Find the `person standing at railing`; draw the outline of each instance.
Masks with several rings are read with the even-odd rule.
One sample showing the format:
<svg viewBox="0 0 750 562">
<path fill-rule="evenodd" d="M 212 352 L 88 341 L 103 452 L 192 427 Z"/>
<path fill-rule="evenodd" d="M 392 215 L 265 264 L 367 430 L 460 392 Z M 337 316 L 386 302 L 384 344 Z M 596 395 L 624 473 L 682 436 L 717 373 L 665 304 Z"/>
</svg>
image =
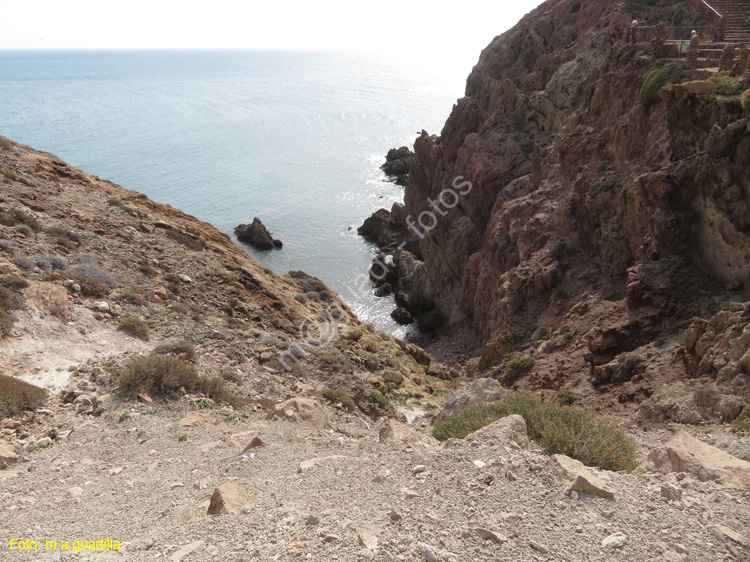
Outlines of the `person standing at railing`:
<svg viewBox="0 0 750 562">
<path fill-rule="evenodd" d="M 633 20 L 629 28 L 629 35 L 631 45 L 636 43 L 636 36 L 638 25 L 638 20 Z"/>
</svg>

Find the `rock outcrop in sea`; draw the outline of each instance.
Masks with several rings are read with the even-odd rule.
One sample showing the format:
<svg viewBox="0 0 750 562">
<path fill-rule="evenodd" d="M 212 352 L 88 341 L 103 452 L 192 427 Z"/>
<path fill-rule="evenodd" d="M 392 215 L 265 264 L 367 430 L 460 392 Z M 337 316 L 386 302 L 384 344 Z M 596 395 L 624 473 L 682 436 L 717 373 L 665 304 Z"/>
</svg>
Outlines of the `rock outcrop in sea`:
<svg viewBox="0 0 750 562">
<path fill-rule="evenodd" d="M 255 217 L 251 224 L 241 224 L 234 228 L 235 236 L 242 242 L 246 242 L 257 249 L 262 250 L 281 249 L 283 245 L 282 241 L 274 238 L 259 218 Z"/>
</svg>

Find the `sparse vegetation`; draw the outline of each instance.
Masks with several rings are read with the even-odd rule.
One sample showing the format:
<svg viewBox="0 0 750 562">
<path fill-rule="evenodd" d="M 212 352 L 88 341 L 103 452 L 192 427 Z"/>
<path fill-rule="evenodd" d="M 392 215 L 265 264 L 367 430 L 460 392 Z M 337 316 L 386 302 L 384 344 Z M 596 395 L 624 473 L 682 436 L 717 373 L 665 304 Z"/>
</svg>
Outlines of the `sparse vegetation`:
<svg viewBox="0 0 750 562">
<path fill-rule="evenodd" d="M 746 406 L 737 418 L 733 422 L 732 424 L 735 430 L 740 431 L 750 431 L 750 406 Z"/>
<path fill-rule="evenodd" d="M 41 226 L 39 222 L 33 217 L 25 212 L 18 209 L 13 209 L 11 213 L 16 223 L 20 223 L 27 226 L 34 232 L 41 232 Z"/>
<path fill-rule="evenodd" d="M 743 92 L 742 86 L 739 78 L 733 77 L 730 72 L 725 71 L 712 75 L 709 79 L 714 85 L 713 93 L 720 95 L 737 95 Z"/>
<path fill-rule="evenodd" d="M 152 353 L 156 355 L 167 356 L 175 356 L 186 361 L 195 361 L 195 349 L 193 345 L 188 342 L 183 341 L 180 342 L 165 344 L 159 346 L 153 349 Z"/>
<path fill-rule="evenodd" d="M 576 397 L 574 393 L 569 389 L 561 389 L 555 394 L 555 398 L 558 403 L 564 406 L 569 406 L 575 403 Z"/>
<path fill-rule="evenodd" d="M 43 405 L 47 395 L 47 391 L 43 389 L 27 383 L 10 376 L 0 374 L 0 418 L 5 418 L 15 416 L 20 414 L 26 410 L 35 410 Z"/>
<path fill-rule="evenodd" d="M 27 256 L 21 254 L 17 254 L 13 256 L 13 263 L 20 269 L 24 271 L 33 271 L 36 266 L 35 260 Z"/>
<path fill-rule="evenodd" d="M 501 382 L 503 385 L 510 386 L 524 374 L 530 371 L 534 364 L 534 358 L 529 356 L 525 356 L 510 360 L 506 366 L 502 375 Z"/>
<path fill-rule="evenodd" d="M 221 376 L 201 376 L 193 365 L 175 357 L 155 355 L 134 357 L 124 366 L 119 375 L 121 392 L 127 396 L 136 396 L 141 393 L 167 398 L 173 395 L 181 388 L 190 393 L 199 392 L 216 401 L 222 401 L 235 408 L 240 408 L 246 405 L 246 400 L 224 389 L 224 381 Z"/>
<path fill-rule="evenodd" d="M 117 328 L 120 331 L 144 341 L 149 341 L 149 326 L 144 321 L 132 316 L 122 318 Z"/>
<path fill-rule="evenodd" d="M 648 110 L 659 101 L 658 93 L 665 85 L 678 82 L 682 78 L 684 67 L 683 63 L 673 62 L 655 68 L 646 74 L 640 93 L 640 101 L 644 108 Z"/>
<path fill-rule="evenodd" d="M 392 411 L 394 408 L 389 398 L 377 390 L 373 388 L 370 392 L 370 397 L 384 409 L 390 411 Z"/>
<path fill-rule="evenodd" d="M 184 442 L 188 440 L 188 435 L 186 434 L 181 434 L 179 435 L 178 436 L 178 442 Z"/>
<path fill-rule="evenodd" d="M 540 329 L 537 333 L 536 338 L 539 341 L 548 341 L 551 337 L 555 330 L 551 327 L 545 327 Z"/>
<path fill-rule="evenodd" d="M 116 278 L 110 273 L 102 268 L 97 262 L 95 258 L 88 256 L 78 256 L 79 263 L 68 270 L 68 273 L 93 280 L 110 289 L 116 288 L 118 285 Z"/>
<path fill-rule="evenodd" d="M 354 411 L 357 410 L 357 406 L 351 396 L 344 392 L 337 389 L 327 388 L 318 392 L 318 395 L 330 402 L 334 404 L 340 403 L 344 408 L 350 411 Z"/>
<path fill-rule="evenodd" d="M 741 99 L 741 104 L 744 111 L 747 115 L 750 115 L 750 89 L 746 89 L 742 94 Z"/>
<path fill-rule="evenodd" d="M 636 374 L 642 373 L 645 369 L 645 361 L 639 354 L 629 354 L 625 355 L 621 355 L 618 359 L 618 361 L 612 376 L 612 382 L 619 383 L 630 381 Z"/>
<path fill-rule="evenodd" d="M 475 407 L 436 423 L 432 435 L 441 440 L 452 438 L 463 438 L 474 431 L 508 415 L 519 414 L 526 420 L 529 437 L 537 441 L 551 454 L 564 454 L 577 459 L 587 465 L 615 471 L 624 470 L 630 471 L 636 467 L 636 448 L 626 437 L 621 429 L 591 413 L 579 409 L 543 402 L 533 395 L 518 394 L 498 404 Z"/>
<path fill-rule="evenodd" d="M 128 411 L 126 411 L 121 413 L 118 419 L 119 422 L 123 422 L 130 418 L 130 412 Z"/>
</svg>

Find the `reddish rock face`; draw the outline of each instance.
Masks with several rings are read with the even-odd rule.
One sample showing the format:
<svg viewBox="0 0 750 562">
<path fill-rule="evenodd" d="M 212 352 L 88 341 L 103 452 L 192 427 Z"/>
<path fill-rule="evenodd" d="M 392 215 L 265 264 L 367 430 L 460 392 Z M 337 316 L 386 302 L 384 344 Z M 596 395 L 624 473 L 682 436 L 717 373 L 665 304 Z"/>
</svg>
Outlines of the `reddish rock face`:
<svg viewBox="0 0 750 562">
<path fill-rule="evenodd" d="M 609 9 L 611 2 L 588 0 L 550 0 L 487 46 L 467 80 L 466 97 L 457 102 L 439 137 L 423 132 L 416 142 L 403 207 L 389 217 L 400 231 L 418 239 L 419 251 L 395 253 L 399 279 L 393 289 L 404 304 L 420 313 L 435 308 L 455 323 L 461 321 L 473 329 L 484 348 L 482 362 L 499 360 L 543 327 L 565 324 L 582 337 L 599 310 L 599 331 L 615 343 L 589 356 L 591 369 L 660 336 L 687 328 L 693 315 L 714 313 L 707 297 L 742 287 L 750 270 L 750 133 L 738 97 L 717 96 L 708 91 L 702 71 L 684 71 L 685 85 L 669 85 L 658 92 L 658 101 L 646 109 L 640 102 L 645 76 L 657 67 L 652 60 L 624 42 L 632 15 Z M 590 310 L 577 316 L 574 304 L 591 301 Z M 608 314 L 609 302 L 619 302 L 615 313 Z"/>
</svg>

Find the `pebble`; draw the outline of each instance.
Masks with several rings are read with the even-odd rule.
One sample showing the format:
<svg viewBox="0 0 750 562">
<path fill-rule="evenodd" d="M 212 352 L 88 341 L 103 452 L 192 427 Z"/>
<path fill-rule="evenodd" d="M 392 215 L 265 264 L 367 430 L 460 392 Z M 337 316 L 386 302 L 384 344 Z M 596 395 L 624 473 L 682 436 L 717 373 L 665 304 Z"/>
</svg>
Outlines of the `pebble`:
<svg viewBox="0 0 750 562">
<path fill-rule="evenodd" d="M 601 544 L 603 548 L 616 549 L 620 549 L 624 547 L 628 540 L 627 536 L 623 533 L 619 532 L 613 533 L 615 534 L 610 535 L 602 540 Z"/>
</svg>

